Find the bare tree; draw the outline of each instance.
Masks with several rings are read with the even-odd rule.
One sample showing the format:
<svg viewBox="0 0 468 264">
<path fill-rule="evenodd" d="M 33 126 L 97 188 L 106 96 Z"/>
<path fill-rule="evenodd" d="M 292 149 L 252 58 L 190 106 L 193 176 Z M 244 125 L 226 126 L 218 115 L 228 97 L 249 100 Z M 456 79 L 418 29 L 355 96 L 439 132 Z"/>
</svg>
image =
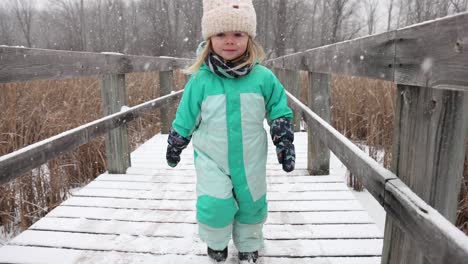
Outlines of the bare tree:
<svg viewBox="0 0 468 264">
<path fill-rule="evenodd" d="M 13 45 L 13 26 L 11 22 L 11 17 L 8 13 L 6 9 L 3 5 L 0 5 L 0 45 Z"/>
<path fill-rule="evenodd" d="M 161 0 L 141 0 L 140 3 L 141 7 L 140 10 L 145 22 L 149 27 L 149 35 L 148 39 L 149 43 L 148 47 L 151 51 L 151 55 L 161 55 L 161 51 L 164 44 L 164 33 L 163 31 L 168 29 L 161 28 L 162 23 L 161 18 L 162 20 L 162 15 L 160 15 L 162 9 L 163 9 Z"/>
<path fill-rule="evenodd" d="M 392 17 L 392 13 L 394 5 L 394 0 L 388 0 L 387 11 L 388 9 L 387 26 L 387 31 L 390 31 L 391 27 Z"/>
<path fill-rule="evenodd" d="M 468 9 L 468 0 L 448 0 L 450 1 L 450 5 L 452 6 L 455 13 L 457 13 L 465 11 Z"/>
<path fill-rule="evenodd" d="M 366 14 L 366 21 L 368 32 L 366 32 L 370 35 L 374 34 L 377 21 L 376 13 L 378 5 L 378 4 L 377 0 L 363 0 L 362 4 L 363 3 Z"/>
<path fill-rule="evenodd" d="M 350 0 L 328 0 L 331 1 L 331 23 L 330 32 L 331 34 L 330 39 L 330 43 L 334 43 L 340 40 L 339 35 L 339 31 L 342 27 L 344 21 L 350 18 L 354 14 L 355 10 L 355 5 L 356 3 Z"/>
<path fill-rule="evenodd" d="M 105 16 L 107 37 L 106 42 L 107 42 L 106 51 L 120 52 L 123 53 L 125 49 L 126 43 L 126 31 L 125 33 L 126 26 L 126 18 L 124 14 L 126 6 L 123 0 L 106 0 Z"/>
<path fill-rule="evenodd" d="M 404 20 L 403 25 L 408 25 L 421 22 L 428 20 L 434 19 L 439 17 L 446 16 L 449 12 L 449 0 L 406 0 L 402 1 L 400 0 L 400 7 L 401 15 L 403 15 Z"/>
<path fill-rule="evenodd" d="M 254 0 L 253 3 L 255 8 L 257 12 L 257 40 L 261 43 L 266 47 L 268 34 L 267 35 L 269 23 L 269 17 L 271 13 L 269 11 L 270 2 L 265 0 Z"/>
<path fill-rule="evenodd" d="M 85 8 L 83 0 L 49 0 L 56 19 L 57 24 L 62 28 L 62 33 L 66 38 L 67 42 L 63 48 L 73 50 L 86 50 L 86 44 L 85 17 L 84 8 Z"/>
<path fill-rule="evenodd" d="M 319 2 L 318 0 L 313 2 L 312 10 L 310 15 L 309 24 L 309 30 L 305 32 L 309 37 L 309 42 L 313 44 L 310 46 L 314 47 L 315 45 L 314 43 L 315 37 L 314 33 L 315 35 L 316 21 L 317 11 L 319 6 L 320 0 Z"/>
<path fill-rule="evenodd" d="M 86 19 L 85 15 L 85 11 L 84 0 L 81 0 L 80 3 L 80 23 L 81 41 L 81 46 L 82 50 L 87 50 L 87 41 L 86 32 L 85 19 Z"/>
<path fill-rule="evenodd" d="M 185 57 L 194 55 L 197 47 L 201 39 L 201 19 L 203 11 L 202 8 L 202 0 L 194 0 L 190 1 L 182 0 L 176 0 L 179 1 L 176 12 L 178 12 L 179 20 L 177 27 L 176 34 L 176 40 L 178 44 L 178 48 L 175 54 Z"/>
<path fill-rule="evenodd" d="M 137 4 L 134 0 L 130 0 L 127 17 L 128 17 L 127 22 L 128 20 L 128 34 L 130 41 L 128 44 L 126 53 L 128 52 L 132 54 L 139 54 L 140 34 L 138 15 L 138 8 Z"/>
<path fill-rule="evenodd" d="M 288 0 L 279 0 L 279 3 L 277 13 L 276 35 L 275 38 L 275 52 L 276 56 L 283 56 L 285 53 L 286 45 L 286 41 L 285 34 L 286 30 L 287 14 L 287 10 Z"/>
<path fill-rule="evenodd" d="M 32 22 L 35 10 L 33 4 L 32 0 L 10 0 L 10 4 L 12 11 L 16 18 L 19 24 L 27 45 L 28 47 L 32 47 L 32 37 L 31 39 Z"/>
<path fill-rule="evenodd" d="M 308 31 L 309 20 L 313 20 L 310 15 L 311 13 L 311 8 L 309 4 L 302 0 L 290 0 L 288 3 L 285 29 L 284 36 L 286 44 L 286 53 L 295 52 L 304 48 L 311 48 L 310 42 L 308 44 L 309 37 L 306 31 Z"/>
</svg>

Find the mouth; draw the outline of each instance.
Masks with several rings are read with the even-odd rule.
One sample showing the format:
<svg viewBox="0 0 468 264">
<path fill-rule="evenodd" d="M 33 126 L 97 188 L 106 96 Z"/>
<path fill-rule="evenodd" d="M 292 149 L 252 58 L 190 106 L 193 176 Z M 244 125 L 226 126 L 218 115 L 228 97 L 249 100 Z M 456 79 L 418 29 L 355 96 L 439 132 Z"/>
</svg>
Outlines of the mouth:
<svg viewBox="0 0 468 264">
<path fill-rule="evenodd" d="M 229 52 L 234 52 L 237 50 L 233 49 L 225 49 L 222 51 Z"/>
</svg>

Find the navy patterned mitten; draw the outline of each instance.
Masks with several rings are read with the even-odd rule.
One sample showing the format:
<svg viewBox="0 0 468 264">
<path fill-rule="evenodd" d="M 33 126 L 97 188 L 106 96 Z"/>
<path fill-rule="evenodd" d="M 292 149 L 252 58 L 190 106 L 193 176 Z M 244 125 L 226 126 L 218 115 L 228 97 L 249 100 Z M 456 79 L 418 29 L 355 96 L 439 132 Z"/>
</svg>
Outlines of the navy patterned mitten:
<svg viewBox="0 0 468 264">
<path fill-rule="evenodd" d="M 186 148 L 190 141 L 190 139 L 187 139 L 182 136 L 178 133 L 171 127 L 169 133 L 168 139 L 167 141 L 168 143 L 166 155 L 166 159 L 169 166 L 174 167 L 179 163 L 182 150 Z"/>
<path fill-rule="evenodd" d="M 282 117 L 273 121 L 270 126 L 270 131 L 271 137 L 273 142 L 276 147 L 276 150 L 278 161 L 281 164 L 284 171 L 289 172 L 293 171 L 295 167 L 295 150 L 293 142 L 294 140 L 294 133 L 291 122 L 287 119 Z"/>
</svg>

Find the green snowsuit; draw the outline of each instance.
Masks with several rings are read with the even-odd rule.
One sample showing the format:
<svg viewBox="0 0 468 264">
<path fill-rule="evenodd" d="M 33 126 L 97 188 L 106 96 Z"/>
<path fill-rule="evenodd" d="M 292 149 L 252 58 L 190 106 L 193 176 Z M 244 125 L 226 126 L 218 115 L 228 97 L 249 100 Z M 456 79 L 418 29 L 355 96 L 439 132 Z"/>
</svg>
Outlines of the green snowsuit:
<svg viewBox="0 0 468 264">
<path fill-rule="evenodd" d="M 240 78 L 232 79 L 221 77 L 211 72 L 204 64 L 197 73 L 192 75 L 185 88 L 173 125 L 177 133 L 186 138 L 192 138 L 197 176 L 197 216 L 200 237 L 211 249 L 220 250 L 225 248 L 232 236 L 237 249 L 242 252 L 250 252 L 261 249 L 263 245 L 262 227 L 267 215 L 266 186 L 267 136 L 264 126 L 265 117 L 270 121 L 280 117 L 292 118 L 292 112 L 288 105 L 283 86 L 269 69 L 257 64 L 248 75 Z"/>
</svg>

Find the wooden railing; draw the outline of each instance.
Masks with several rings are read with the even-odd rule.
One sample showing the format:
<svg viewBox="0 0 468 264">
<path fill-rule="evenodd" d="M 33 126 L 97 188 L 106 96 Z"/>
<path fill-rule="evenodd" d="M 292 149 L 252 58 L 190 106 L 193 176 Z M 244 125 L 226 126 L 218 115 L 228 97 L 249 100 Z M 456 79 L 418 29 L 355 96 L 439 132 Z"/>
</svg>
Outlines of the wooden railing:
<svg viewBox="0 0 468 264">
<path fill-rule="evenodd" d="M 308 168 L 312 174 L 329 174 L 329 149 L 345 164 L 352 174 L 357 176 L 378 202 L 383 206 L 387 213 L 382 263 L 400 264 L 405 263 L 417 264 L 424 263 L 468 263 L 468 237 L 454 226 L 458 203 L 458 197 L 463 176 L 463 168 L 468 128 L 468 13 L 453 16 L 385 33 L 317 48 L 268 61 L 267 65 L 273 68 L 289 91 L 290 104 L 296 109 L 296 116 L 301 115 L 307 120 L 309 137 Z M 396 105 L 392 172 L 382 167 L 328 124 L 330 120 L 330 98 L 331 74 L 356 76 L 395 82 L 398 88 Z M 308 100 L 303 103 L 296 98 L 299 71 L 309 71 Z"/>
<path fill-rule="evenodd" d="M 172 78 L 174 70 L 188 65 L 192 60 L 162 57 L 130 56 L 112 53 L 95 53 L 19 48 L 0 46 L 0 83 L 36 80 L 49 80 L 98 75 L 102 76 L 102 83 L 101 87 L 104 117 L 89 123 L 28 146 L 0 157 L 0 184 L 6 183 L 60 155 L 73 150 L 99 136 L 106 134 L 106 150 L 108 169 L 109 173 L 124 173 L 131 163 L 127 129 L 127 123 L 174 100 L 181 95 L 181 91 L 170 94 L 174 89 Z M 161 90 L 162 97 L 130 108 L 123 108 L 126 104 L 125 74 L 136 72 L 153 72 L 158 71 L 160 76 Z M 161 118 L 162 130 L 167 132 L 171 118 L 168 111 L 162 111 Z"/>
<path fill-rule="evenodd" d="M 266 62 L 269 67 L 280 69 L 284 84 L 293 93 L 288 93 L 291 105 L 306 118 L 309 128 L 309 148 L 308 167 L 313 175 L 328 174 L 329 166 L 329 148 L 333 151 L 354 175 L 358 176 L 372 195 L 380 202 L 388 213 L 385 236 L 383 263 L 407 263 L 416 264 L 428 260 L 432 263 L 463 264 L 468 258 L 468 238 L 453 225 L 457 196 L 459 191 L 467 133 L 468 107 L 466 92 L 468 85 L 468 14 L 463 14 L 378 35 L 353 40 L 282 57 Z M 108 168 L 110 173 L 123 173 L 130 164 L 126 127 L 128 122 L 178 96 L 180 91 L 125 110 L 120 109 L 125 105 L 125 74 L 130 72 L 161 71 L 162 87 L 168 89 L 162 94 L 168 94 L 171 89 L 171 70 L 189 64 L 190 60 L 178 59 L 44 50 L 4 47 L 0 47 L 0 83 L 101 75 L 105 117 L 61 134 L 0 157 L 0 184 L 10 181 L 23 173 L 100 135 L 107 133 Z M 330 120 L 330 96 L 331 74 L 342 74 L 396 82 L 399 91 L 396 104 L 395 141 L 392 172 L 382 167 L 328 124 Z M 291 94 L 297 92 L 299 70 L 309 71 L 308 103 L 304 104 Z M 412 248 L 412 243 L 416 243 L 418 249 Z"/>
</svg>

